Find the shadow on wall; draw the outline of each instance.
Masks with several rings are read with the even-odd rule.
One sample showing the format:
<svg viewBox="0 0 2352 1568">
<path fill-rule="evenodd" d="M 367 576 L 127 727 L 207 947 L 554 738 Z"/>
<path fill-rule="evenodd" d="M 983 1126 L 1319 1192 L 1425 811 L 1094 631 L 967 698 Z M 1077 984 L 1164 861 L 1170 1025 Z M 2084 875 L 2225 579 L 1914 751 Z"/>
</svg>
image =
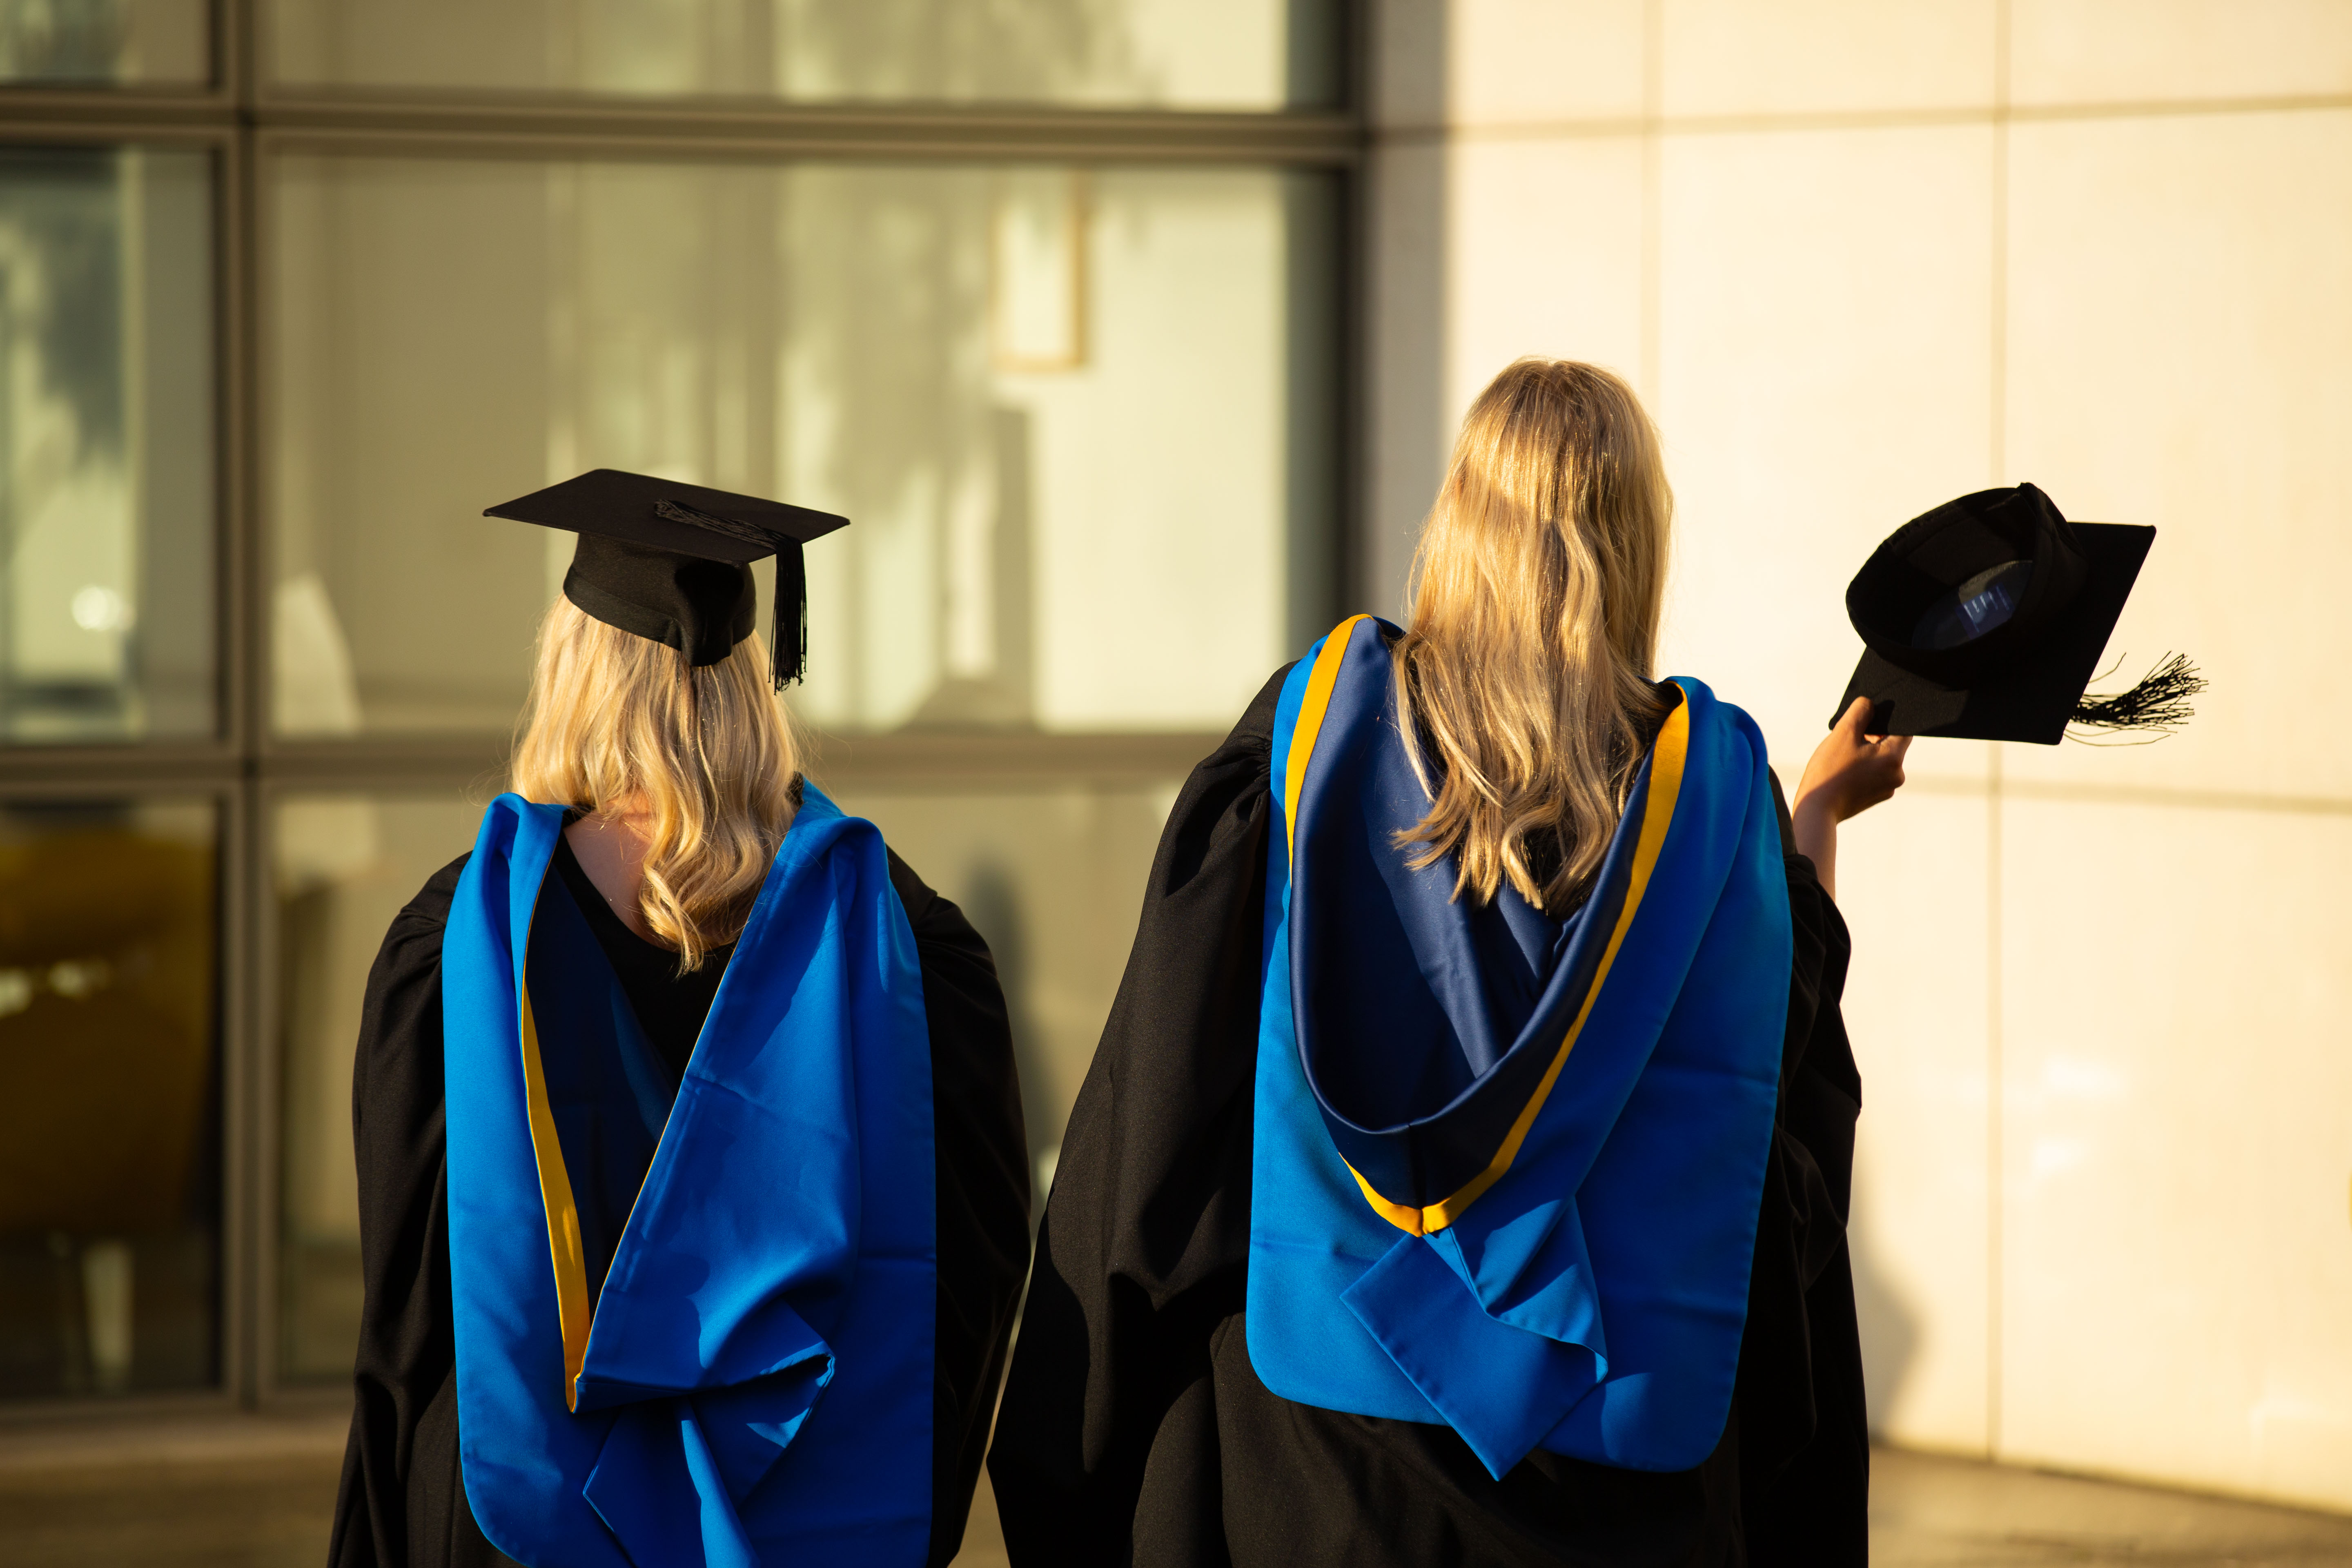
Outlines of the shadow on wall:
<svg viewBox="0 0 2352 1568">
<path fill-rule="evenodd" d="M 1028 409 L 997 405 L 989 410 L 993 447 L 994 508 L 985 542 L 971 559 L 958 560 L 960 541 L 943 531 L 938 549 L 946 605 L 945 655 L 939 682 L 908 721 L 909 727 L 1034 727 L 1034 616 L 1033 577 L 1034 415 Z"/>
<path fill-rule="evenodd" d="M 966 881 L 965 915 L 990 947 L 1010 1016 L 1010 1030 L 1019 1079 L 1032 1180 L 1031 1220 L 1033 1231 L 1045 1208 L 1066 1110 L 1057 1103 L 1055 1089 L 1061 1079 L 1032 1020 L 1035 1010 L 1032 1004 L 1033 968 L 1017 880 L 1008 869 L 992 859 L 973 865 Z"/>
<path fill-rule="evenodd" d="M 1853 1197 L 1847 1232 L 1866 1392 L 1869 1428 L 1874 1436 L 1883 1434 L 1914 1361 L 1919 1342 L 1918 1320 L 1876 1259 L 1867 1189 L 1857 1184 Z"/>
</svg>

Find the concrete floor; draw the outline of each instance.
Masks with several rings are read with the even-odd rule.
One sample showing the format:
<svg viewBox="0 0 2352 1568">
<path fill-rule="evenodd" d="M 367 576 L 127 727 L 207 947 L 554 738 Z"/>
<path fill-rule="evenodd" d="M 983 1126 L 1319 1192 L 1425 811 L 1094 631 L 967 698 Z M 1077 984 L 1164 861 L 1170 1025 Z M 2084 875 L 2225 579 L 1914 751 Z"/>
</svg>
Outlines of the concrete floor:
<svg viewBox="0 0 2352 1568">
<path fill-rule="evenodd" d="M 1881 1448 L 1874 1456 L 1871 1514 L 1873 1562 L 1879 1568 L 2018 1568 L 2027 1565 L 2127 1565 L 2131 1568 L 2306 1568 L 2352 1565 L 2352 1518 Z"/>
<path fill-rule="evenodd" d="M 17 1568 L 320 1568 L 346 1421 L 336 1416 L 157 1422 L 141 1426 L 0 1431 L 0 1563 Z M 2029 1568 L 2058 1564 L 2147 1568 L 2352 1568 L 2352 1519 L 1884 1449 L 1875 1458 L 1872 1514 L 1873 1560 L 1877 1568 Z M 1004 1568 L 992 1505 L 983 1483 L 960 1565 Z"/>
</svg>

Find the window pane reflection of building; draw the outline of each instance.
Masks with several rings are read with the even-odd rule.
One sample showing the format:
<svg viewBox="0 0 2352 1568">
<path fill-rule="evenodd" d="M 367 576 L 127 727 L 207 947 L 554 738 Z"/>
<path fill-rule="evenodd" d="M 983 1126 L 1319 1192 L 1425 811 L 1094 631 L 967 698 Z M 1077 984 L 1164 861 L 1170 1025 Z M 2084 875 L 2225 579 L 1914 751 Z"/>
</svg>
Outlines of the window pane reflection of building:
<svg viewBox="0 0 2352 1568">
<path fill-rule="evenodd" d="M 1068 1114 L 1101 1035 L 1134 937 L 1144 887 L 1160 831 L 1181 781 L 1108 785 L 1076 782 L 1061 787 L 981 793 L 844 787 L 835 797 L 845 810 L 877 822 L 893 848 L 934 889 L 957 902 L 991 947 L 1008 1004 L 1033 1164 L 1033 1220 L 1042 1210 Z"/>
<path fill-rule="evenodd" d="M 1326 176 L 1266 170 L 558 164 L 287 156 L 275 163 L 270 495 L 277 563 L 275 724 L 294 736 L 508 727 L 524 693 L 531 627 L 560 584 L 572 536 L 480 520 L 481 507 L 600 465 L 656 473 L 844 512 L 858 526 L 811 548 L 811 661 L 800 710 L 824 728 L 856 731 L 923 725 L 1079 731 L 1223 729 L 1283 654 L 1323 616 L 1333 489 L 1336 199 Z"/>
<path fill-rule="evenodd" d="M 283 799 L 275 813 L 273 847 L 283 1106 L 279 1277 L 282 1376 L 293 1381 L 344 1381 L 350 1374 L 361 1307 L 358 1217 L 352 1133 L 352 1066 L 368 973 L 393 920 L 433 873 L 471 847 L 480 810 L 452 794 L 438 796 L 298 795 Z"/>
<path fill-rule="evenodd" d="M 210 165 L 205 154 L 132 150 L 0 148 L 0 740 L 67 742 L 204 735 L 214 729 L 213 611 L 215 514 Z"/>
<path fill-rule="evenodd" d="M 1339 94 L 1338 0 L 1003 0 L 988 5 L 919 0 L 632 0 L 627 4 L 524 3 L 500 5 L 494 16 L 467 0 L 269 0 L 267 9 L 272 76 L 287 85 L 532 89 L 655 96 L 718 95 L 814 101 L 985 102 L 1244 110 L 1333 106 Z"/>
<path fill-rule="evenodd" d="M 215 965 L 215 809 L 206 803 L 83 800 L 0 804 L 0 1397 L 90 1395 L 202 1386 L 215 1381 L 218 1182 Z"/>
<path fill-rule="evenodd" d="M 206 0 L 10 0 L 0 7 L 0 82 L 54 87 L 81 87 L 116 84 L 201 85 L 209 79 L 209 7 Z"/>
</svg>

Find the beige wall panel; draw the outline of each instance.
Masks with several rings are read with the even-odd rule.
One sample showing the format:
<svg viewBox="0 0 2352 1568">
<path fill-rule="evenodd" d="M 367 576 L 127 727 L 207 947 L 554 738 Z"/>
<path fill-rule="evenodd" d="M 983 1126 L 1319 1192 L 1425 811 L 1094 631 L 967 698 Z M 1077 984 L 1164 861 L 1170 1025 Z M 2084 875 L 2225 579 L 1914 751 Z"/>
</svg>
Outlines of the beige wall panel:
<svg viewBox="0 0 2352 1568">
<path fill-rule="evenodd" d="M 1631 119 L 1643 112 L 1643 0 L 1453 0 L 1448 53 L 1449 119 L 1455 124 L 1473 126 L 1593 119 Z"/>
<path fill-rule="evenodd" d="M 1757 717 L 1790 784 L 1828 724 L 1861 647 L 1843 613 L 1843 588 L 1873 547 L 1908 517 L 1986 482 L 1990 416 L 1990 127 L 1963 126 L 1667 137 L 1664 153 L 1657 415 L 1677 496 L 1677 541 L 1664 649 L 1666 671 L 1699 675 Z M 1969 773 L 1974 748 L 1922 746 L 1917 771 Z"/>
<path fill-rule="evenodd" d="M 1636 382 L 1641 364 L 1642 153 L 1638 137 L 1457 142 L 1448 163 L 1448 322 L 1445 397 L 1449 421 L 1456 421 L 1472 398 L 1511 360 L 1531 353 L 1597 362 Z"/>
<path fill-rule="evenodd" d="M 1991 108 L 1995 89 L 1995 0 L 1660 0 L 1662 17 L 1662 104 L 1670 116 L 1970 109 Z"/>
<path fill-rule="evenodd" d="M 1912 791 L 1843 827 L 1838 869 L 1840 905 L 1853 939 L 1843 1014 L 1864 1083 L 1851 1237 L 1873 1430 L 1904 1444 L 1980 1453 L 1987 1442 L 1989 1110 L 1988 1005 L 1988 805 L 1985 795 Z"/>
<path fill-rule="evenodd" d="M 2011 748 L 2011 777 L 2063 784 L 2124 784 L 2289 795 L 2352 796 L 2352 729 L 2309 722 L 2312 684 L 2338 679 L 2346 656 L 2343 586 L 2352 573 L 2352 110 L 2018 124 L 2011 140 L 2006 474 L 2042 485 L 2071 517 L 2157 525 L 2160 535 L 2105 657 L 2128 660 L 2104 689 L 2120 689 L 2168 647 L 2191 654 L 2213 682 L 2190 726 L 2158 745 L 2092 752 L 2079 746 Z"/>
<path fill-rule="evenodd" d="M 2002 940 L 2005 1132 L 2003 1456 L 2352 1508 L 2352 1061 L 2342 1022 L 2352 1011 L 2343 869 L 2352 863 L 2352 816 L 2014 800 L 2004 806 Z"/>
<path fill-rule="evenodd" d="M 2011 97 L 2017 105 L 2231 100 L 2273 96 L 2352 93 L 2352 6 L 2342 0 L 2011 0 Z"/>
</svg>

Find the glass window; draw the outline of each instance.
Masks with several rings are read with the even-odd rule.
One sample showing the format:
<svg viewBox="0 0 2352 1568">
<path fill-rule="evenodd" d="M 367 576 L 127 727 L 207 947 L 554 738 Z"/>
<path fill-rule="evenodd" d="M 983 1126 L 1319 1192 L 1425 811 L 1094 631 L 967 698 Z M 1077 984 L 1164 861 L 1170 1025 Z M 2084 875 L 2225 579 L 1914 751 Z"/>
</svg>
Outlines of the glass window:
<svg viewBox="0 0 2352 1568">
<path fill-rule="evenodd" d="M 1094 1054 L 1129 957 L 1144 889 L 1162 826 L 1182 781 L 1172 778 L 1160 783 L 1111 786 L 1083 784 L 987 794 L 844 786 L 834 793 L 844 810 L 877 822 L 889 845 L 929 885 L 956 902 L 990 945 L 1009 1007 L 1035 1183 L 1033 1219 L 1042 1209 L 1071 1108 Z"/>
<path fill-rule="evenodd" d="M 811 679 L 796 698 L 803 714 L 835 731 L 977 725 L 1055 731 L 1223 729 L 1299 637 L 1326 615 L 1335 464 L 1336 198 L 1329 176 L 1265 169 L 583 164 L 289 156 L 274 165 L 269 493 L 276 553 L 276 728 L 290 736 L 507 727 L 523 697 L 531 630 L 560 584 L 572 536 L 480 519 L 481 508 L 599 465 L 656 473 L 844 512 L 857 526 L 811 547 Z"/>
<path fill-rule="evenodd" d="M 211 734 L 214 728 L 215 462 L 211 166 L 209 154 L 139 149 L 0 148 L 0 738 L 16 742 L 81 742 Z"/>
<path fill-rule="evenodd" d="M 206 0 L 9 0 L 0 5 L 0 82 L 56 87 L 77 87 L 122 84 L 202 85 L 210 78 L 210 9 Z"/>
<path fill-rule="evenodd" d="M 80 800 L 0 804 L 0 1396 L 89 1395 L 201 1386 L 215 1381 L 219 1152 L 217 1147 L 215 809 L 206 802 Z"/>
<path fill-rule="evenodd" d="M 1349 156 L 1367 144 L 1347 72 L 1355 6 L 1318 0 L 0 0 L 0 1404 L 188 1390 L 194 1405 L 345 1382 L 362 1301 L 349 1085 L 367 973 L 394 914 L 473 837 L 486 785 L 459 777 L 508 732 L 525 697 L 532 636 L 569 563 L 572 536 L 482 518 L 483 507 L 605 465 L 842 511 L 856 524 L 810 550 L 811 678 L 789 700 L 830 742 L 840 791 L 990 938 L 1008 991 L 1041 1184 L 1118 983 L 1171 777 L 1338 606 Z M 1019 133 L 986 153 L 960 141 L 985 124 Z M 888 144 L 822 139 L 871 120 Z"/>
<path fill-rule="evenodd" d="M 988 5 L 904 0 L 535 0 L 487 11 L 464 0 L 269 0 L 268 57 L 275 81 L 295 85 L 546 90 L 662 96 L 711 94 L 811 101 L 996 102 L 1260 110 L 1337 103 L 1339 0 L 1000 0 Z"/>
<path fill-rule="evenodd" d="M 352 1136 L 352 1068 L 367 974 L 393 919 L 433 874 L 472 847 L 481 810 L 453 793 L 432 796 L 298 795 L 282 799 L 275 814 L 273 852 L 283 1117 L 280 1289 L 281 1375 L 292 1381 L 348 1379 L 362 1306 L 356 1184 Z"/>
</svg>

